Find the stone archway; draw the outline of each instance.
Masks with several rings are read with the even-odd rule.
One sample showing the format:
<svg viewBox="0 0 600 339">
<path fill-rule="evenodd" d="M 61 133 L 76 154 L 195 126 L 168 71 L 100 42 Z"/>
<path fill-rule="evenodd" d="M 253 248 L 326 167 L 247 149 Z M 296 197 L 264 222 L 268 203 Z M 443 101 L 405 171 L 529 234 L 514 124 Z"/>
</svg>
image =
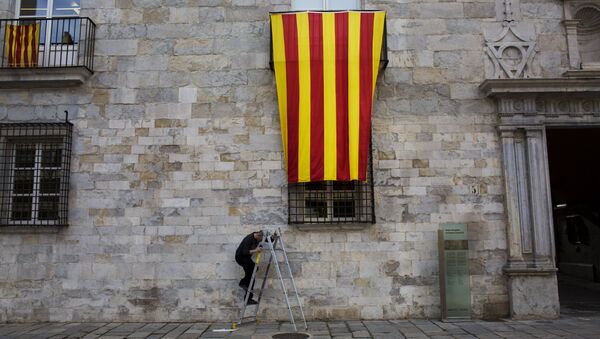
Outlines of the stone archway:
<svg viewBox="0 0 600 339">
<path fill-rule="evenodd" d="M 502 144 L 507 220 L 508 261 L 504 269 L 508 278 L 511 318 L 554 318 L 559 316 L 560 309 L 556 273 L 553 226 L 546 140 L 546 126 L 600 126 L 600 79 L 557 78 L 553 79 L 493 79 L 484 81 L 479 88 L 489 97 L 495 99 L 500 122 L 498 128 Z"/>
<path fill-rule="evenodd" d="M 600 50 L 597 48 L 600 43 L 600 7 L 588 5 L 580 7 L 573 18 L 578 21 L 577 30 L 578 47 L 580 55 L 582 68 L 596 68 L 600 67 Z"/>
<path fill-rule="evenodd" d="M 598 1 L 582 0 L 564 0 L 564 7 L 565 19 L 563 22 L 566 30 L 569 61 L 571 68 L 567 73 L 577 73 L 576 70 L 585 71 L 592 71 L 597 73 L 600 69 L 600 54 L 597 47 L 600 40 L 600 4 Z"/>
</svg>

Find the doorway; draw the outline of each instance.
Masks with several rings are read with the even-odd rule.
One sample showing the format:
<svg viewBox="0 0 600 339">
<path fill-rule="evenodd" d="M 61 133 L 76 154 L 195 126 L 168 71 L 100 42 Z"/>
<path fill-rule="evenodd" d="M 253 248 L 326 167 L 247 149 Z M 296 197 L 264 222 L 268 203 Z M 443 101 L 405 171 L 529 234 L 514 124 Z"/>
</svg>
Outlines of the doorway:
<svg viewBox="0 0 600 339">
<path fill-rule="evenodd" d="M 547 128 L 548 155 L 555 240 L 555 256 L 556 264 L 559 269 L 558 280 L 561 313 L 583 313 L 600 311 L 600 128 Z"/>
</svg>

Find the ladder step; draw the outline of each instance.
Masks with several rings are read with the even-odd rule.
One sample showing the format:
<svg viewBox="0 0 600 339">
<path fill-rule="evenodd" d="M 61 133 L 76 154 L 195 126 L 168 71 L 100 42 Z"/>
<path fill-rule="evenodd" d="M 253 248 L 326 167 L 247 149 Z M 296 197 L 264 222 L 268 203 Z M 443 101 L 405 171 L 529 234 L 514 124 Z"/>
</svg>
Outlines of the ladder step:
<svg viewBox="0 0 600 339">
<path fill-rule="evenodd" d="M 246 293 L 248 291 L 253 293 L 255 292 L 259 292 L 260 290 L 260 288 L 256 288 L 252 289 L 242 288 Z M 251 282 L 252 284 L 252 281 Z"/>
</svg>

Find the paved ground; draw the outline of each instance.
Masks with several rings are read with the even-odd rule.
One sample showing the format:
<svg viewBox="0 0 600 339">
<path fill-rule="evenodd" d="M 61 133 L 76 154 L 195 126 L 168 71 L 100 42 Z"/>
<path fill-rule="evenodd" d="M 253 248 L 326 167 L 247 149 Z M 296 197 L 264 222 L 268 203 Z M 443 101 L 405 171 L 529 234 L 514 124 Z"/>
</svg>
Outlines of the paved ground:
<svg viewBox="0 0 600 339">
<path fill-rule="evenodd" d="M 558 276 L 559 286 L 559 293 L 561 308 L 561 313 L 565 315 L 576 316 L 600 315 L 600 283 L 597 283 L 559 274 Z"/>
<path fill-rule="evenodd" d="M 479 321 L 448 323 L 426 320 L 311 322 L 307 331 L 314 339 L 333 338 L 383 338 L 387 339 L 402 338 L 479 338 L 483 339 L 502 338 L 542 338 L 546 339 L 559 338 L 600 338 L 600 315 L 593 317 L 567 317 L 552 321 L 523 321 L 491 322 Z M 227 327 L 231 324 L 202 323 L 42 323 L 35 324 L 0 324 L 0 338 L 36 338 L 100 338 L 104 339 L 129 338 L 191 338 L 270 339 L 273 334 L 291 331 L 290 324 L 246 324 L 233 333 L 219 333 L 212 330 Z"/>
</svg>

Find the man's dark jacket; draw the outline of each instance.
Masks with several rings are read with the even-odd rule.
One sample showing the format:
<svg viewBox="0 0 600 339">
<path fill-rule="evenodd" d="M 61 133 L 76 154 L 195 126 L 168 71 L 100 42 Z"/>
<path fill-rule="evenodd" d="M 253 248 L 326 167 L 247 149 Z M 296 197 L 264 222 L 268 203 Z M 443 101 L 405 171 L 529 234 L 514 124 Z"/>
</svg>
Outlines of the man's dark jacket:
<svg viewBox="0 0 600 339">
<path fill-rule="evenodd" d="M 259 242 L 259 241 L 255 239 L 254 234 L 254 232 L 246 236 L 242 241 L 238 247 L 235 256 L 238 257 L 247 256 L 251 256 L 250 251 L 254 249 L 258 246 Z"/>
</svg>

